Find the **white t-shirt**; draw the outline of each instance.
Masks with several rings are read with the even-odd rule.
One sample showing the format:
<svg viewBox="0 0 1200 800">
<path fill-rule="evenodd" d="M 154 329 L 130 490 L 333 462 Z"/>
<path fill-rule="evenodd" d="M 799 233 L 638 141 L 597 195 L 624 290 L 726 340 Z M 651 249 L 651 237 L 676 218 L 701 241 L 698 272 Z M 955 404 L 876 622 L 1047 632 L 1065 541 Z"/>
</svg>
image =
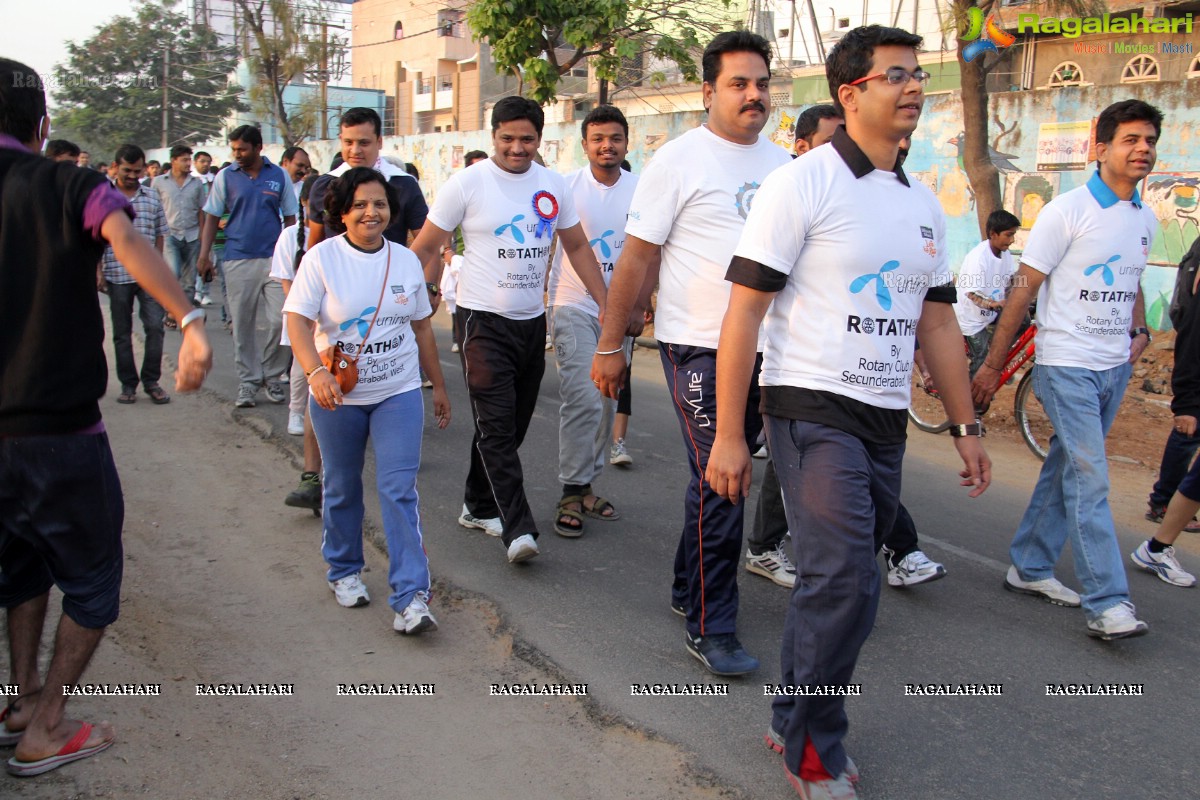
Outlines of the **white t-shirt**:
<svg viewBox="0 0 1200 800">
<path fill-rule="evenodd" d="M 440 292 L 449 313 L 453 314 L 456 310 L 458 278 L 463 262 L 463 256 L 455 254 L 451 258 L 449 263 L 444 266 L 440 286 Z"/>
<path fill-rule="evenodd" d="M 1115 202 L 1104 209 L 1089 184 L 1057 196 L 1041 210 L 1020 260 L 1047 276 L 1038 293 L 1036 349 L 1038 363 L 1105 371 L 1129 360 L 1132 311 L 1158 222 L 1150 207 L 1116 199 L 1106 187 L 1099 192 Z"/>
<path fill-rule="evenodd" d="M 969 252 L 963 263 L 956 281 L 958 299 L 955 305 L 955 312 L 963 335 L 976 334 L 994 321 L 1000 312 L 985 309 L 974 303 L 967 295 L 973 293 L 994 301 L 1005 300 L 1008 278 L 1015 272 L 1016 266 L 1009 251 L 1005 251 L 997 258 L 993 253 L 990 241 L 985 239 Z"/>
<path fill-rule="evenodd" d="M 343 400 L 348 405 L 369 405 L 420 387 L 417 344 L 409 321 L 428 317 L 432 312 L 420 263 L 410 249 L 386 240 L 386 248 L 375 253 L 364 253 L 354 248 L 343 234 L 321 242 L 306 253 L 283 309 L 318 321 L 314 344 L 319 352 L 336 343 L 352 358 L 362 352 L 357 363 L 359 383 Z M 390 248 L 390 260 L 382 306 L 363 348 L 363 335 L 372 321 Z"/>
<path fill-rule="evenodd" d="M 269 277 L 277 281 L 293 281 L 295 276 L 294 263 L 296 253 L 298 249 L 297 231 L 298 223 L 284 228 L 277 240 L 272 258 Z M 280 344 L 286 346 L 291 346 L 286 321 L 282 328 Z"/>
<path fill-rule="evenodd" d="M 579 221 L 571 194 L 563 177 L 534 162 L 525 173 L 515 174 L 504 171 L 490 159 L 455 173 L 439 192 L 427 219 L 443 230 L 452 231 L 461 225 L 465 246 L 457 303 L 469 309 L 487 311 L 515 320 L 533 319 L 544 313 L 543 290 L 553 232 L 576 225 Z M 538 198 L 543 208 L 535 212 L 534 201 Z"/>
<path fill-rule="evenodd" d="M 661 146 L 643 172 L 632 201 L 625 233 L 663 247 L 654 333 L 660 341 L 716 349 L 731 287 L 724 278 L 756 192 L 768 173 L 790 162 L 790 154 L 761 135 L 755 145 L 740 145 L 721 138 L 702 125 Z"/>
<path fill-rule="evenodd" d="M 596 180 L 589 165 L 568 175 L 566 179 L 586 235 L 601 269 L 606 288 L 610 284 L 614 265 L 623 249 L 627 216 L 638 180 L 633 174 L 621 170 L 616 184 L 608 186 Z M 556 249 L 548 286 L 549 306 L 575 306 L 598 318 L 600 310 L 576 272 L 560 243 Z"/>
<path fill-rule="evenodd" d="M 914 179 L 906 187 L 892 171 L 875 169 L 857 179 L 835 146 L 820 146 L 770 175 L 760 189 L 735 254 L 788 276 L 765 318 L 766 343 L 760 385 L 795 387 L 833 393 L 882 409 L 907 409 L 916 329 L 928 288 L 952 283 L 945 237 L 945 216 L 937 199 L 929 189 Z"/>
</svg>

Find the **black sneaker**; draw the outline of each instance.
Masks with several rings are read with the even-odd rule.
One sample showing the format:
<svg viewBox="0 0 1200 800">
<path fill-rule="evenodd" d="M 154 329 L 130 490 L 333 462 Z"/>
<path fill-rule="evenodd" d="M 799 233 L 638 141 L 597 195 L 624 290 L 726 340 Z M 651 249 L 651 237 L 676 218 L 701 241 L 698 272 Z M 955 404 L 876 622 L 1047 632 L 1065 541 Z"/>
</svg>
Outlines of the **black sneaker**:
<svg viewBox="0 0 1200 800">
<path fill-rule="evenodd" d="M 711 673 L 723 676 L 739 676 L 754 672 L 759 666 L 759 661 L 746 652 L 734 634 L 717 634 L 694 637 L 687 633 L 686 644 L 688 651 L 703 663 Z"/>
<path fill-rule="evenodd" d="M 1144 518 L 1153 523 L 1161 523 L 1166 511 L 1166 505 L 1161 506 L 1150 504 Z M 1200 533 L 1200 520 L 1194 517 L 1183 527 L 1183 532 L 1192 533 Z"/>
<path fill-rule="evenodd" d="M 675 614 L 687 618 L 687 607 L 685 602 L 678 600 L 673 597 L 670 604 L 670 608 Z"/>
<path fill-rule="evenodd" d="M 289 507 L 306 508 L 317 512 L 321 510 L 322 504 L 322 491 L 319 472 L 303 472 L 298 487 L 286 496 L 284 503 Z"/>
</svg>

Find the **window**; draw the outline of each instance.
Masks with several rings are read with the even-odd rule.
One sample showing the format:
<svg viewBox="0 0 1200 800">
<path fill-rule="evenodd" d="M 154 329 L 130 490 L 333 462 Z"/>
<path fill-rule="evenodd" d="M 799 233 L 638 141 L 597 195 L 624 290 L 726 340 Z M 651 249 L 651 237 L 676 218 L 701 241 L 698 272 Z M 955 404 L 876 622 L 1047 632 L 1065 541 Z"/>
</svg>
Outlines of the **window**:
<svg viewBox="0 0 1200 800">
<path fill-rule="evenodd" d="M 1200 54 L 1192 60 L 1187 72 L 1187 77 L 1192 78 L 1200 78 Z"/>
<path fill-rule="evenodd" d="M 850 26 L 850 19 L 847 17 L 843 17 L 838 19 L 837 24 L 838 29 L 848 29 Z"/>
<path fill-rule="evenodd" d="M 1083 72 L 1079 65 L 1075 62 L 1067 61 L 1059 64 L 1052 73 L 1048 85 L 1051 87 L 1056 87 L 1070 85 L 1081 85 L 1084 79 Z"/>
<path fill-rule="evenodd" d="M 1132 58 L 1126 63 L 1121 76 L 1121 83 L 1134 83 L 1160 81 L 1160 75 L 1158 62 L 1154 57 L 1147 55 L 1139 55 Z"/>
<path fill-rule="evenodd" d="M 465 12 L 455 9 L 441 9 L 437 15 L 437 36 L 461 38 L 465 37 L 465 26 L 464 22 Z"/>
<path fill-rule="evenodd" d="M 403 23 L 401 21 L 397 21 L 394 26 L 394 39 L 403 39 L 404 37 Z"/>
</svg>

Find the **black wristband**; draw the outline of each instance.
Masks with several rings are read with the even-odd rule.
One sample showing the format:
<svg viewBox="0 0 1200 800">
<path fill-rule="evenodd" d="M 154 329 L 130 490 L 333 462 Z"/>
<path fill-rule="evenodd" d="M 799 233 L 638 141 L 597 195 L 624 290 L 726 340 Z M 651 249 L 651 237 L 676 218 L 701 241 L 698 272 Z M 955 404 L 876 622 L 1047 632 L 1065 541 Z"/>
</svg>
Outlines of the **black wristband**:
<svg viewBox="0 0 1200 800">
<path fill-rule="evenodd" d="M 425 284 L 430 295 L 435 297 L 439 295 L 440 293 L 439 287 L 435 284 L 431 282 L 427 282 Z"/>
</svg>

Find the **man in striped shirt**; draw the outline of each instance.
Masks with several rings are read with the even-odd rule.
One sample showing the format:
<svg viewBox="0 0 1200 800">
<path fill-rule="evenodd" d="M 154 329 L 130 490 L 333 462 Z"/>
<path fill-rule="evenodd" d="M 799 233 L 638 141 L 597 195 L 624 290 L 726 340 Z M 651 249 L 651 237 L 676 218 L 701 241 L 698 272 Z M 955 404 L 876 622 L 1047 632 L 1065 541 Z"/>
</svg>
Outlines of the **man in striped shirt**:
<svg viewBox="0 0 1200 800">
<path fill-rule="evenodd" d="M 102 257 L 100 287 L 109 294 L 116 368 L 122 391 L 117 398 L 117 403 L 130 404 L 136 402 L 139 377 L 143 389 L 155 404 L 166 404 L 171 399 L 160 385 L 165 310 L 147 291 L 140 287 L 115 256 L 112 246 L 108 244 Z M 137 145 L 128 144 L 121 147 L 113 158 L 117 176 L 116 188 L 131 201 L 135 214 L 133 225 L 161 254 L 165 236 L 170 232 L 158 193 L 138 182 L 145 163 L 145 154 Z M 140 375 L 136 368 L 132 344 L 132 315 L 135 298 L 138 303 L 145 339 L 144 352 Z"/>
</svg>

